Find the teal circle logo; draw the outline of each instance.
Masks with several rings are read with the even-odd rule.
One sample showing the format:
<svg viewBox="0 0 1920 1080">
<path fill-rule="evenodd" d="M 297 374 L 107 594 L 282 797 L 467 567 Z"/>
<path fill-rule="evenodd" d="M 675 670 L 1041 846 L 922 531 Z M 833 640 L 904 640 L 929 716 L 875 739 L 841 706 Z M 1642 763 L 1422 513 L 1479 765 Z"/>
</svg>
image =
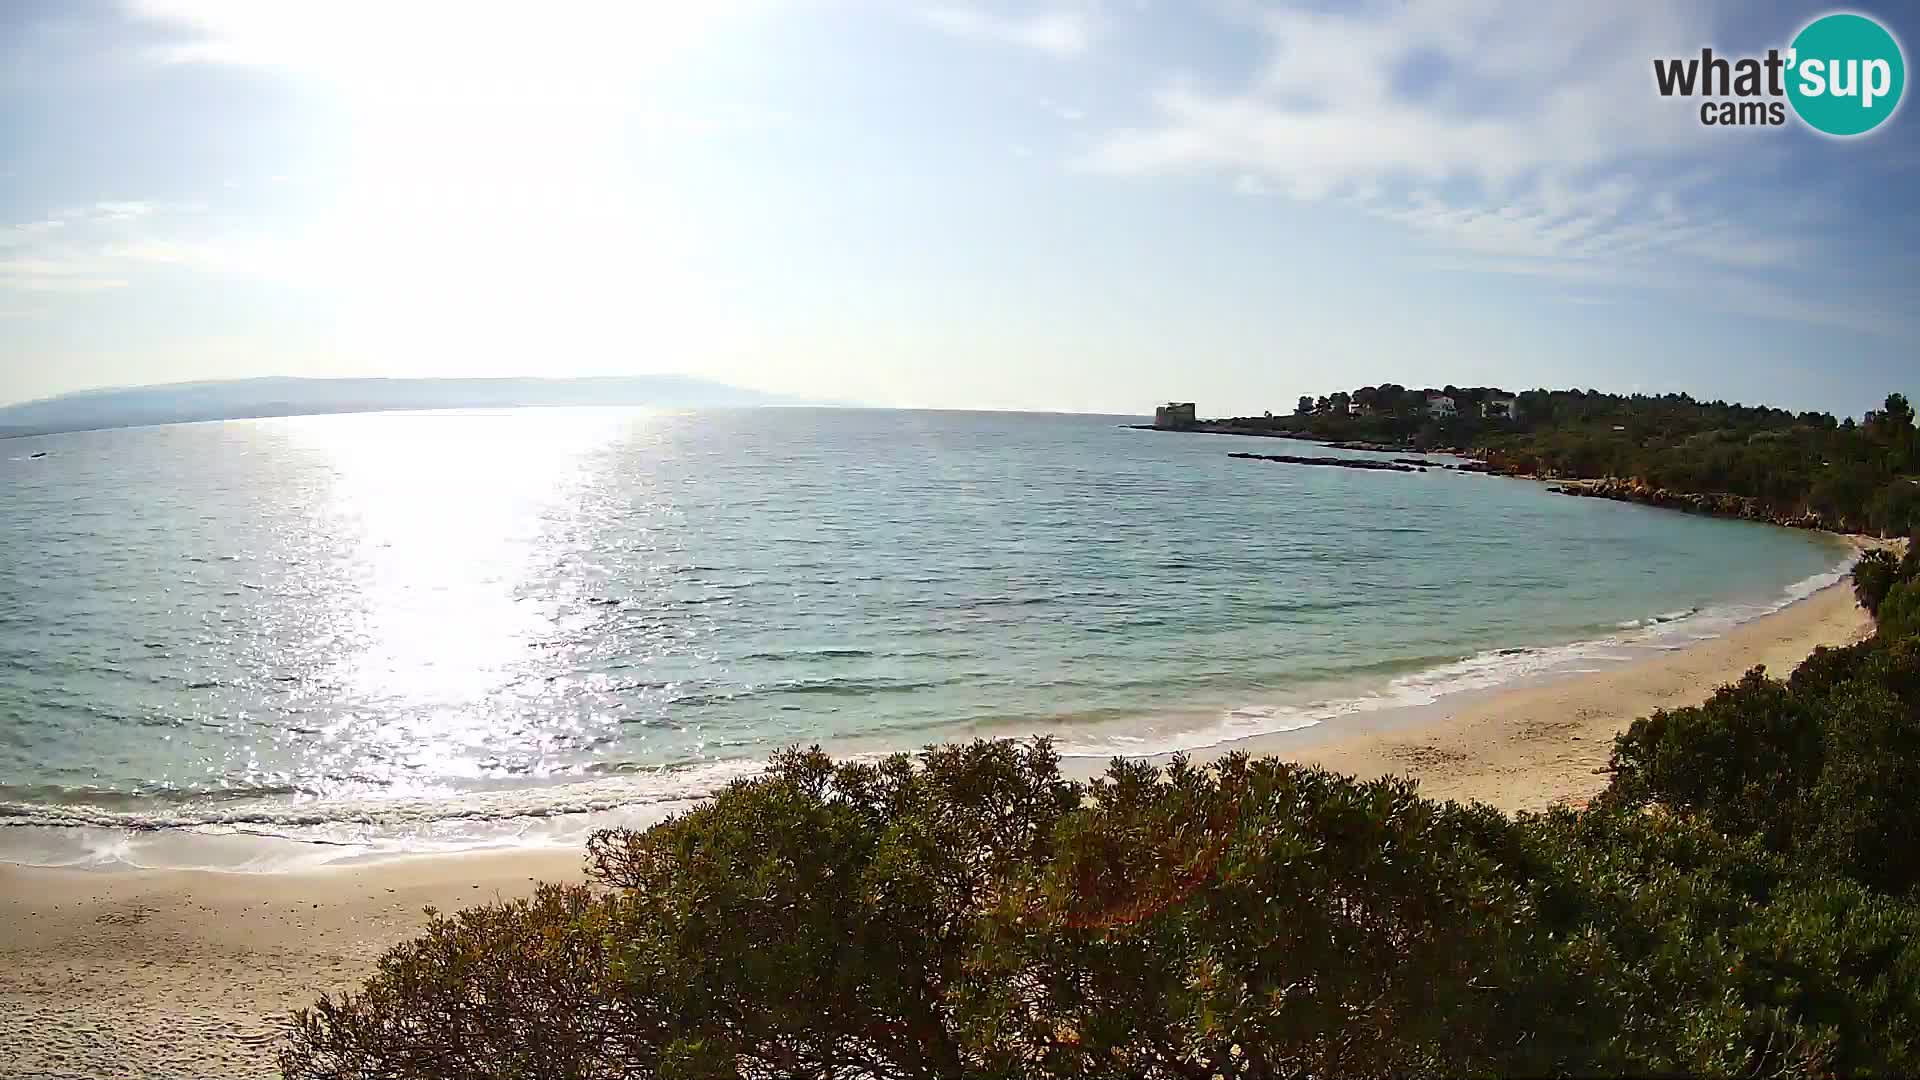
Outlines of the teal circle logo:
<svg viewBox="0 0 1920 1080">
<path fill-rule="evenodd" d="M 1880 125 L 1896 111 L 1904 88 L 1904 59 L 1897 40 L 1877 22 L 1859 14 L 1839 13 L 1823 16 L 1803 28 L 1791 44 L 1787 93 L 1795 111 L 1808 125 L 1825 134 L 1844 137 L 1863 134 Z"/>
</svg>

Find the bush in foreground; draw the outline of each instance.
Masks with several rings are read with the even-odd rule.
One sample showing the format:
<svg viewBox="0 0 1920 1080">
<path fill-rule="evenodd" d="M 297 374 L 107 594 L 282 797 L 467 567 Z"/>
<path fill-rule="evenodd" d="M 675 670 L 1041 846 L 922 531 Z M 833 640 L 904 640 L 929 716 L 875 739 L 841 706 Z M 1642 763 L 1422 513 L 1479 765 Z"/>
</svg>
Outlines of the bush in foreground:
<svg viewBox="0 0 1920 1080">
<path fill-rule="evenodd" d="M 1878 628 L 1872 639 L 1839 649 L 1818 649 L 1783 683 L 1757 668 L 1697 706 L 1659 711 L 1635 722 L 1616 740 L 1607 802 L 1622 809 L 1654 805 L 1698 815 L 1728 835 L 1757 837 L 1770 849 L 1877 890 L 1903 894 L 1920 885 L 1920 866 L 1910 856 L 1911 823 L 1920 815 L 1920 583 L 1890 557 L 1860 560 L 1854 571 L 1856 594 L 1878 596 Z"/>
<path fill-rule="evenodd" d="M 1802 1075 L 1913 1066 L 1905 1017 L 1920 1016 L 1913 910 L 1844 882 L 1806 883 L 1779 854 L 1672 814 L 1600 811 L 1517 817 L 1420 799 L 1405 780 L 1361 782 L 1275 761 L 1230 756 L 1205 768 L 1118 763 L 1090 784 L 1065 781 L 1047 744 L 978 743 L 870 765 L 790 751 L 769 772 L 651 830 L 602 832 L 589 847 L 594 887 L 544 888 L 536 899 L 437 917 L 424 938 L 392 950 L 364 991 L 302 1013 L 281 1059 L 289 1077 L 1213 1077 L 1604 1072 Z"/>
<path fill-rule="evenodd" d="M 1920 813 L 1920 639 L 1910 636 L 1815 653 L 1788 682 L 1771 680 L 1757 667 L 1739 683 L 1720 689 L 1700 706 L 1661 711 L 1635 722 L 1616 741 L 1613 754 L 1614 779 L 1604 799 L 1623 810 L 1656 804 L 1669 810 L 1698 815 L 1725 834 L 1758 837 L 1770 850 L 1882 891 L 1904 893 L 1920 884 L 1920 866 L 1910 856 L 1911 824 Z"/>
<path fill-rule="evenodd" d="M 1088 785 L 1065 781 L 1047 744 L 980 743 L 872 764 L 832 762 L 816 751 L 781 754 L 769 776 L 736 784 L 700 808 L 648 830 L 602 832 L 590 843 L 590 871 L 601 890 L 548 890 L 533 904 L 479 909 L 435 922 L 426 938 L 393 951 L 365 992 L 303 1014 L 282 1062 L 290 1077 L 909 1076 L 1386 1074 L 1511 1056 L 1502 1010 L 1531 979 L 1524 899 L 1486 850 L 1509 826 L 1495 813 L 1420 801 L 1405 782 L 1360 783 L 1272 762 L 1229 758 L 1214 768 L 1121 766 Z M 537 1053 L 516 1050 L 518 1032 L 544 1033 Z"/>
<path fill-rule="evenodd" d="M 1877 614 L 1879 624 L 1883 632 L 1889 637 L 1909 637 L 1920 636 L 1920 579 L 1907 579 L 1894 584 L 1888 592 Z"/>
</svg>

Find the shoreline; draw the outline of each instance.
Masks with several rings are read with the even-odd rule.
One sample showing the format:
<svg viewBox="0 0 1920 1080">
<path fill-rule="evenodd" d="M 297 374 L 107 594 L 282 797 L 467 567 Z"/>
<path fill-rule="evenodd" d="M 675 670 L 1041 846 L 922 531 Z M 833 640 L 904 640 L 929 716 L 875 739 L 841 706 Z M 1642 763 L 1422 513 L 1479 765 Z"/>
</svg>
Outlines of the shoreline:
<svg viewBox="0 0 1920 1080">
<path fill-rule="evenodd" d="M 1381 454 L 1418 454 L 1464 458 L 1464 465 L 1431 463 L 1421 468 L 1400 468 L 1367 460 L 1310 459 L 1291 455 L 1269 455 L 1241 452 L 1229 453 L 1228 457 L 1304 465 L 1326 465 L 1399 472 L 1424 472 L 1429 467 L 1547 483 L 1549 493 L 1648 506 L 1711 517 L 1759 522 L 1778 526 L 1835 534 L 1845 524 L 1829 521 L 1812 511 L 1787 512 L 1775 509 L 1756 497 L 1720 492 L 1703 492 L 1658 488 L 1632 477 L 1538 475 L 1510 463 L 1500 463 L 1500 452 L 1482 448 L 1439 447 L 1422 450 L 1409 443 L 1401 445 L 1339 439 L 1289 429 L 1246 427 L 1224 420 L 1207 420 L 1188 425 L 1134 424 L 1124 426 L 1132 430 L 1276 439 L 1323 445 L 1335 449 Z M 1414 464 L 1413 458 L 1394 458 L 1401 466 Z"/>
<path fill-rule="evenodd" d="M 130 1073 L 166 1077 L 272 1076 L 277 1026 L 289 1010 L 310 1004 L 320 991 L 355 988 L 387 947 L 420 932 L 428 904 L 444 910 L 530 894 L 536 881 L 580 879 L 584 862 L 579 849 L 533 848 L 422 855 L 267 874 L 200 870 L 66 869 L 0 864 L 0 1045 L 9 1046 L 9 1066 L 27 1075 L 76 1078 Z M 1696 703 L 1759 663 L 1781 677 L 1817 646 L 1846 644 L 1872 631 L 1844 579 L 1715 637 L 1609 668 L 1453 696 L 1399 715 L 1250 738 L 1192 755 L 1202 761 L 1236 751 L 1273 755 L 1358 776 L 1408 775 L 1429 798 L 1480 801 L 1510 812 L 1585 801 L 1603 788 L 1612 735 L 1652 709 Z"/>
<path fill-rule="evenodd" d="M 766 761 L 741 757 L 687 768 L 453 794 L 308 802 L 242 801 L 159 812 L 58 804 L 5 804 L 9 818 L 0 819 L 0 864 L 106 873 L 181 870 L 249 874 L 278 874 L 412 858 L 493 852 L 578 850 L 593 831 L 616 827 L 644 828 L 717 792 L 733 779 L 758 775 Z M 1366 734 L 1434 722 L 1512 691 L 1526 690 L 1579 674 L 1630 670 L 1772 616 L 1844 578 L 1857 553 L 1886 542 L 1826 532 L 1821 539 L 1846 556 L 1824 571 L 1784 587 L 1771 601 L 1718 603 L 1619 623 L 1614 631 L 1520 647 L 1492 647 L 1400 673 L 1389 681 L 1333 680 L 1318 689 L 1227 705 L 1143 711 L 1133 718 L 1071 729 L 1017 724 L 955 728 L 936 741 L 1053 736 L 1065 775 L 1083 780 L 1103 770 L 1115 756 L 1163 763 L 1179 752 L 1204 761 L 1238 750 L 1291 757 Z M 874 758 L 922 746 L 850 736 L 822 744 L 835 758 Z"/>
<path fill-rule="evenodd" d="M 765 760 L 742 758 L 678 770 L 446 795 L 308 803 L 237 802 L 164 814 L 51 804 L 36 811 L 28 804 L 0 829 L 0 864 L 102 873 L 184 871 L 265 875 L 476 853 L 578 851 L 591 832 L 614 827 L 644 828 L 717 792 L 731 779 L 759 774 Z M 1822 539 L 1847 556 L 1823 572 L 1784 587 L 1771 601 L 1716 604 L 1619 623 L 1616 630 L 1569 641 L 1482 650 L 1400 674 L 1389 681 L 1334 681 L 1321 688 L 1328 696 L 1301 694 L 1217 708 L 1149 711 L 1082 729 L 1051 729 L 1065 775 L 1087 780 L 1116 756 L 1163 763 L 1179 752 L 1202 762 L 1238 750 L 1291 758 L 1371 733 L 1420 726 L 1500 696 L 1588 672 L 1628 670 L 1768 618 L 1841 579 L 1859 552 L 1883 542 L 1827 532 Z M 921 747 L 851 737 L 823 744 L 837 758 L 870 758 Z M 937 741 L 1029 737 L 1051 730 L 1044 724 L 953 730 Z"/>
<path fill-rule="evenodd" d="M 1537 683 L 1462 694 L 1358 730 L 1328 731 L 1310 743 L 1282 746 L 1286 736 L 1259 736 L 1222 749 L 1283 756 L 1300 763 L 1367 778 L 1398 773 L 1415 779 L 1424 798 L 1486 803 L 1508 813 L 1584 803 L 1605 788 L 1613 736 L 1655 709 L 1696 705 L 1755 666 L 1764 666 L 1771 677 L 1784 678 L 1817 647 L 1848 645 L 1872 634 L 1872 620 L 1854 601 L 1849 583 L 1844 579 L 1775 611 L 1734 627 L 1724 634 L 1614 667 L 1549 677 Z"/>
</svg>

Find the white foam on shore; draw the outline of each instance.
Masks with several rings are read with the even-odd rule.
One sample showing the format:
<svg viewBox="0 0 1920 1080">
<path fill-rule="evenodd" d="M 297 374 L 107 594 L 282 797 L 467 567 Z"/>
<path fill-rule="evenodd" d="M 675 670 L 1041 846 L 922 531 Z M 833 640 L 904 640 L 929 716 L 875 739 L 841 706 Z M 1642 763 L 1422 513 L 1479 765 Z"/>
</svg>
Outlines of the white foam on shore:
<svg viewBox="0 0 1920 1080">
<path fill-rule="evenodd" d="M 1843 580 L 1859 556 L 1853 552 L 1832 568 L 1789 585 L 1772 600 L 1678 610 L 1620 623 L 1615 634 L 1553 646 L 1488 650 L 1448 663 L 1395 678 L 1380 690 L 1357 696 L 1299 704 L 1240 706 L 1214 720 L 1152 740 L 1123 736 L 1059 740 L 1059 749 L 1065 758 L 1157 757 L 1211 749 L 1254 738 L 1307 729 L 1347 716 L 1430 706 L 1453 694 L 1493 690 L 1532 679 L 1599 671 L 1644 656 L 1648 650 L 1669 651 L 1723 635 L 1735 627 L 1783 609 Z"/>
<path fill-rule="evenodd" d="M 0 803 L 0 861 L 79 868 L 149 868 L 278 871 L 404 855 L 503 848 L 576 847 L 594 830 L 617 825 L 646 825 L 691 806 L 732 782 L 764 772 L 764 761 L 740 760 L 532 788 L 462 793 L 445 797 L 290 801 L 259 799 L 184 805 L 160 811 L 129 812 L 82 805 Z"/>
<path fill-rule="evenodd" d="M 764 760 L 737 760 L 515 790 L 466 792 L 445 797 L 298 801 L 262 799 L 187 804 L 159 811 L 131 812 L 81 805 L 0 802 L 0 860 L 30 865 L 102 869 L 203 869 L 236 872 L 276 872 L 421 854 L 508 848 L 578 848 L 594 830 L 615 826 L 644 827 L 719 791 L 732 781 L 764 772 Z M 1143 758 L 1210 749 L 1258 737 L 1303 730 L 1348 716 L 1431 705 L 1452 694 L 1495 689 L 1526 680 L 1602 669 L 1655 651 L 1681 648 L 1780 610 L 1844 579 L 1858 555 L 1850 555 L 1834 568 L 1792 584 L 1770 601 L 1665 613 L 1624 623 L 1611 635 L 1554 646 L 1491 650 L 1395 678 L 1375 693 L 1302 704 L 1247 704 L 1219 715 L 1182 718 L 1147 736 L 1113 722 L 1054 734 L 1063 759 Z"/>
</svg>

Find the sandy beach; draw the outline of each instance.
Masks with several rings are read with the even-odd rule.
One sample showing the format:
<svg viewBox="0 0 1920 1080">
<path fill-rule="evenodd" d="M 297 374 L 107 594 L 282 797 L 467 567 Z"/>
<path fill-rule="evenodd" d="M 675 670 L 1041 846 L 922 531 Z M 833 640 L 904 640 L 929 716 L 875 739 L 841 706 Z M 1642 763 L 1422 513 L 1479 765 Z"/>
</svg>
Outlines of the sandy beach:
<svg viewBox="0 0 1920 1080">
<path fill-rule="evenodd" d="M 102 872 L 0 866 L 0 1078 L 272 1076 L 276 1028 L 286 1014 L 324 990 L 352 988 L 386 947 L 419 929 L 425 905 L 447 908 L 526 894 L 535 882 L 579 875 L 577 852 L 530 851 L 413 858 L 347 867 L 275 874 L 150 871 Z M 1429 797 L 1485 801 L 1511 811 L 1581 801 L 1601 790 L 1612 735 L 1651 710 L 1696 702 L 1758 663 L 1783 675 L 1816 646 L 1855 641 L 1871 629 L 1844 582 L 1714 639 L 1611 669 L 1438 704 L 1413 719 L 1302 743 L 1253 740 L 1234 748 L 1289 756 L 1362 777 L 1398 773 L 1416 777 Z"/>
</svg>

